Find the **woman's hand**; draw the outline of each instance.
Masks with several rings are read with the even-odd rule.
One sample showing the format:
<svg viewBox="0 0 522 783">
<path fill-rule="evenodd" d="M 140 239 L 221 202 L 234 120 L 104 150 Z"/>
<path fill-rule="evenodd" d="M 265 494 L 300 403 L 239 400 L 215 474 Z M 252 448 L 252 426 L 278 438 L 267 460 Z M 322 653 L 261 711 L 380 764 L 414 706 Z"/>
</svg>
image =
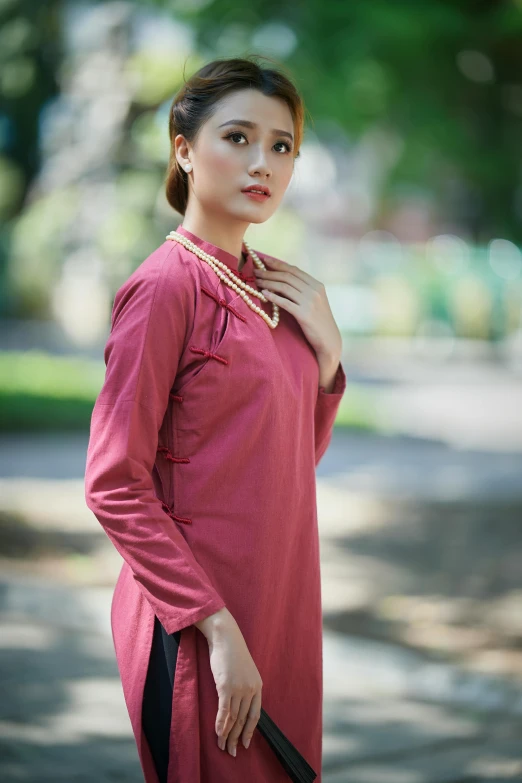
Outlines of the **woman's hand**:
<svg viewBox="0 0 522 783">
<path fill-rule="evenodd" d="M 271 268 L 266 270 L 254 269 L 258 286 L 269 300 L 289 311 L 298 321 L 307 339 L 315 350 L 318 360 L 334 366 L 342 355 L 342 337 L 331 311 L 324 285 L 312 276 L 296 266 L 279 260 L 264 257 L 263 262 Z"/>
<path fill-rule="evenodd" d="M 229 611 L 225 608 L 195 625 L 205 634 L 209 645 L 210 663 L 219 698 L 219 706 L 215 726 L 219 746 L 223 751 L 226 747 L 230 754 L 234 756 L 240 734 L 244 748 L 248 747 L 261 713 L 262 680 L 237 623 Z"/>
</svg>

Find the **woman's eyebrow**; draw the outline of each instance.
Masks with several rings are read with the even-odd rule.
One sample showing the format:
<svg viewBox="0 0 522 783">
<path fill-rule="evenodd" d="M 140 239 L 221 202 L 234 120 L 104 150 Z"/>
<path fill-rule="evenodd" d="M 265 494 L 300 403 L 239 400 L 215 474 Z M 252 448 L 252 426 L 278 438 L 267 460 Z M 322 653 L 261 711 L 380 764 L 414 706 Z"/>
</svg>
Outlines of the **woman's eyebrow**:
<svg viewBox="0 0 522 783">
<path fill-rule="evenodd" d="M 258 127 L 256 123 L 247 120 L 237 119 L 232 119 L 218 126 L 218 127 L 222 127 L 228 125 L 238 125 L 250 128 L 254 128 Z M 293 135 L 285 130 L 277 129 L 272 129 L 273 134 L 281 135 L 285 136 L 289 138 L 293 141 Z"/>
</svg>

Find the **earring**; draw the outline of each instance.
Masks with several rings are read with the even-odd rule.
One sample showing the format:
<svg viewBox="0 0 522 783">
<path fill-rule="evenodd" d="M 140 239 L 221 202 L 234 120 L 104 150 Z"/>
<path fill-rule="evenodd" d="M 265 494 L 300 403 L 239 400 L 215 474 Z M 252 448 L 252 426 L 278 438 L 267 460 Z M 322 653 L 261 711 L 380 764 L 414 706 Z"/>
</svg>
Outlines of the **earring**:
<svg viewBox="0 0 522 783">
<path fill-rule="evenodd" d="M 185 171 L 188 172 L 192 169 L 192 163 L 191 165 L 190 163 L 185 166 Z"/>
</svg>

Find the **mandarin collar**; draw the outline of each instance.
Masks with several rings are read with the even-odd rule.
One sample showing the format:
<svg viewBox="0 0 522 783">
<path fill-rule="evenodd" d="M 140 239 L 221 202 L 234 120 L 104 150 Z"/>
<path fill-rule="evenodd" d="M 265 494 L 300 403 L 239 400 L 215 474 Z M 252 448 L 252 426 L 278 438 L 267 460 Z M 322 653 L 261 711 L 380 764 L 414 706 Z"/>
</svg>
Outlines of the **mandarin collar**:
<svg viewBox="0 0 522 783">
<path fill-rule="evenodd" d="M 254 268 L 253 260 L 244 243 L 242 243 L 242 250 L 245 255 L 246 260 L 240 271 L 239 268 L 239 260 L 231 253 L 199 237 L 185 228 L 183 225 L 177 227 L 176 231 L 186 237 L 205 252 L 213 256 L 225 264 L 241 278 L 252 277 Z"/>
</svg>

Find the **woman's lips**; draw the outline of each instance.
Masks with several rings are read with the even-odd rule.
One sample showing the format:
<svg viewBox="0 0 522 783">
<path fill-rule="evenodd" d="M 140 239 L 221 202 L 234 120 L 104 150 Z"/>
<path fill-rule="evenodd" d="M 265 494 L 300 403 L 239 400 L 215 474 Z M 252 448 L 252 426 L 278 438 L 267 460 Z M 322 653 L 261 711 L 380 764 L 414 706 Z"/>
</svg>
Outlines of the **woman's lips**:
<svg viewBox="0 0 522 783">
<path fill-rule="evenodd" d="M 264 201 L 271 197 L 266 194 L 260 193 L 259 192 L 247 191 L 243 190 L 242 193 L 254 200 L 259 201 Z"/>
</svg>

